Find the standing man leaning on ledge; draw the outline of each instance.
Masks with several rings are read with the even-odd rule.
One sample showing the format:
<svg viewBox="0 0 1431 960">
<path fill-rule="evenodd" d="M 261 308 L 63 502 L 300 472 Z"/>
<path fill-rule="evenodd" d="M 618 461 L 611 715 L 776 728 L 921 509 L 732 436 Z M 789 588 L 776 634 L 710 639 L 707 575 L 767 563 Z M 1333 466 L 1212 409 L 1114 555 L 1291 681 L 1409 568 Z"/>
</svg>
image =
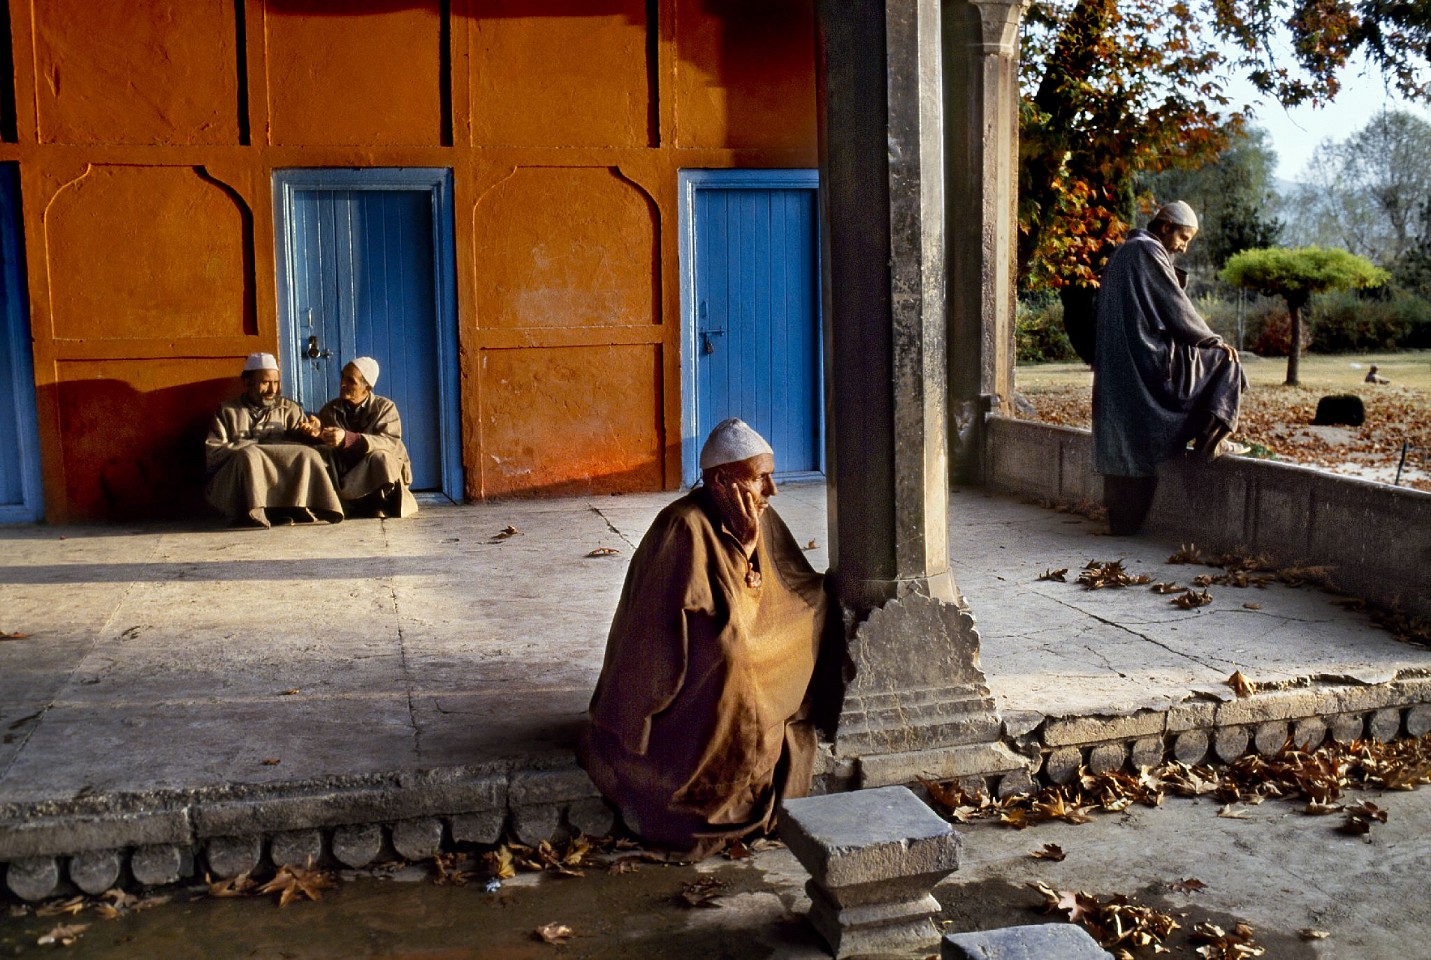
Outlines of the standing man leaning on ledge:
<svg viewBox="0 0 1431 960">
<path fill-rule="evenodd" d="M 767 500 L 775 495 L 773 451 L 745 422 L 730 418 L 715 427 L 701 452 L 702 485 L 664 509 L 653 522 L 632 559 L 609 636 L 604 665 L 593 696 L 579 759 L 603 795 L 619 809 L 627 826 L 644 839 L 695 859 L 711 854 L 728 840 L 772 828 L 780 799 L 808 793 L 816 744 L 807 701 L 826 613 L 823 582 Z"/>
<path fill-rule="evenodd" d="M 270 527 L 273 523 L 311 522 L 317 519 L 336 523 L 343 519 L 342 505 L 324 459 L 314 444 L 321 433 L 317 418 L 306 416 L 298 404 L 282 396 L 279 367 L 272 354 L 255 353 L 248 356 L 243 367 L 244 394 L 218 406 L 206 442 L 206 499 L 238 526 Z"/>
<path fill-rule="evenodd" d="M 1131 535 L 1141 528 L 1156 490 L 1156 466 L 1193 442 L 1196 450 L 1209 461 L 1231 450 L 1226 438 L 1237 428 L 1241 392 L 1246 385 L 1237 352 L 1208 326 L 1185 293 L 1172 256 L 1185 251 L 1199 228 L 1191 206 L 1178 200 L 1161 208 L 1145 230 L 1134 229 L 1112 255 L 1101 276 L 1098 298 L 1093 397 L 1093 431 L 1097 471 L 1104 476 L 1105 502 L 1113 535 Z"/>
</svg>

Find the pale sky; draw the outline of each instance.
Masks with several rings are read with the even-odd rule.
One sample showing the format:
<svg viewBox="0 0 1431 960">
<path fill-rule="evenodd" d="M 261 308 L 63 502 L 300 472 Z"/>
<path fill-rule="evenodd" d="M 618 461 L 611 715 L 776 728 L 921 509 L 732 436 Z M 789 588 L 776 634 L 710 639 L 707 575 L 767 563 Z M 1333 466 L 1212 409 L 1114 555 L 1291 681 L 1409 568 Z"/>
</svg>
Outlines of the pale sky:
<svg viewBox="0 0 1431 960">
<path fill-rule="evenodd" d="M 1343 78 L 1343 86 L 1334 103 L 1322 108 L 1300 107 L 1287 110 L 1275 101 L 1256 101 L 1251 122 L 1268 131 L 1270 144 L 1278 155 L 1277 178 L 1286 181 L 1298 180 L 1314 149 L 1325 138 L 1343 140 L 1366 125 L 1371 118 L 1383 110 L 1405 110 L 1431 122 L 1431 106 L 1408 103 L 1388 91 L 1379 73 L 1355 66 Z M 1228 91 L 1235 103 L 1254 102 L 1256 94 L 1250 83 L 1239 81 L 1229 86 Z"/>
</svg>

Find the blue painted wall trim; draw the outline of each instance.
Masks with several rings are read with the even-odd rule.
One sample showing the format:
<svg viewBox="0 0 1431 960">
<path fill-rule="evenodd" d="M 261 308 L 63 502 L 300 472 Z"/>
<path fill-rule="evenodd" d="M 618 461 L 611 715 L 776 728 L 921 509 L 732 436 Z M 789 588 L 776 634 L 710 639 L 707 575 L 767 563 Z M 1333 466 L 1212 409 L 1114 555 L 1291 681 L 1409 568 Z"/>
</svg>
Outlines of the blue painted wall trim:
<svg viewBox="0 0 1431 960">
<path fill-rule="evenodd" d="M 679 267 L 682 325 L 680 364 L 683 376 L 681 429 L 682 484 L 688 488 L 699 480 L 699 449 L 705 437 L 698 436 L 697 329 L 697 284 L 696 280 L 697 192 L 704 188 L 719 189 L 819 190 L 818 170 L 809 169 L 691 169 L 678 172 Z M 823 366 L 822 362 L 818 365 L 816 378 L 818 430 L 824 435 Z M 780 475 L 785 480 L 823 478 L 823 447 L 820 443 L 821 472 Z M 818 238 L 815 277 L 819 277 Z M 817 284 L 816 310 L 819 305 Z"/>
<path fill-rule="evenodd" d="M 435 302 L 438 321 L 438 368 L 440 372 L 440 428 L 442 463 L 442 493 L 460 503 L 464 497 L 460 413 L 452 171 L 447 168 L 291 168 L 273 172 L 274 211 L 280 338 L 280 363 L 283 368 L 285 390 L 293 394 L 297 390 L 298 364 L 303 345 L 298 342 L 292 225 L 295 193 L 304 190 L 362 190 L 427 191 L 432 201 Z"/>
<path fill-rule="evenodd" d="M 33 366 L 33 356 L 24 258 L 20 187 L 17 163 L 0 163 L 0 272 L 0 295 L 4 313 L 0 335 L 4 337 L 4 349 L 0 349 L 0 360 L 8 368 L 0 373 L 0 385 L 7 387 L 5 401 L 0 407 L 0 415 L 13 414 L 10 449 L 0 450 L 0 457 L 17 456 L 19 501 L 0 503 L 0 523 L 25 523 L 39 521 L 44 514 Z"/>
</svg>

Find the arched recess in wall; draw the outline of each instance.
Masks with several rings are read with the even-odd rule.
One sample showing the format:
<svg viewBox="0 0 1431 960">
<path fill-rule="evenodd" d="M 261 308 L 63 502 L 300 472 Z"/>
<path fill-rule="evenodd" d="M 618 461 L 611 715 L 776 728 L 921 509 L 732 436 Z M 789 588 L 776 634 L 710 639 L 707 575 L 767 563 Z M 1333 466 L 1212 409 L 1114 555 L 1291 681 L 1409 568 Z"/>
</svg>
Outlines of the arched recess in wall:
<svg viewBox="0 0 1431 960">
<path fill-rule="evenodd" d="M 474 265 L 477 327 L 490 339 L 478 354 L 481 438 L 479 495 L 542 494 L 555 495 L 656 489 L 662 483 L 662 355 L 654 327 L 660 322 L 659 221 L 656 205 L 648 193 L 610 167 L 521 167 L 489 189 L 474 206 Z"/>
<path fill-rule="evenodd" d="M 659 218 L 655 200 L 640 186 L 613 167 L 521 167 L 489 189 L 478 201 L 474 213 L 474 235 L 477 325 L 483 328 L 600 327 L 659 323 Z"/>
<path fill-rule="evenodd" d="M 256 334 L 253 276 L 253 215 L 246 202 L 231 187 L 209 176 L 203 167 L 158 167 L 91 165 L 83 175 L 58 189 L 43 215 L 52 328 L 57 339 L 126 339 L 223 337 Z"/>
</svg>

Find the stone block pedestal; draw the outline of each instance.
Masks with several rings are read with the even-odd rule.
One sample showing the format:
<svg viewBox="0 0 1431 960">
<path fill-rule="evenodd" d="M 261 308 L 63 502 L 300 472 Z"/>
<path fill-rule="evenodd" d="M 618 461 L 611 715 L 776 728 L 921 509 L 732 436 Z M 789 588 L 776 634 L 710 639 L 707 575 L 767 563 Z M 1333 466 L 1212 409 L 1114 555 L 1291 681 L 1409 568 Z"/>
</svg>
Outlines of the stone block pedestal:
<svg viewBox="0 0 1431 960">
<path fill-rule="evenodd" d="M 893 786 L 785 801 L 780 821 L 780 836 L 812 877 L 806 887 L 812 901 L 809 919 L 837 958 L 934 951 L 940 939 L 932 918 L 941 908 L 930 892 L 936 883 L 958 867 L 959 839 L 953 828 L 903 786 Z"/>
</svg>

